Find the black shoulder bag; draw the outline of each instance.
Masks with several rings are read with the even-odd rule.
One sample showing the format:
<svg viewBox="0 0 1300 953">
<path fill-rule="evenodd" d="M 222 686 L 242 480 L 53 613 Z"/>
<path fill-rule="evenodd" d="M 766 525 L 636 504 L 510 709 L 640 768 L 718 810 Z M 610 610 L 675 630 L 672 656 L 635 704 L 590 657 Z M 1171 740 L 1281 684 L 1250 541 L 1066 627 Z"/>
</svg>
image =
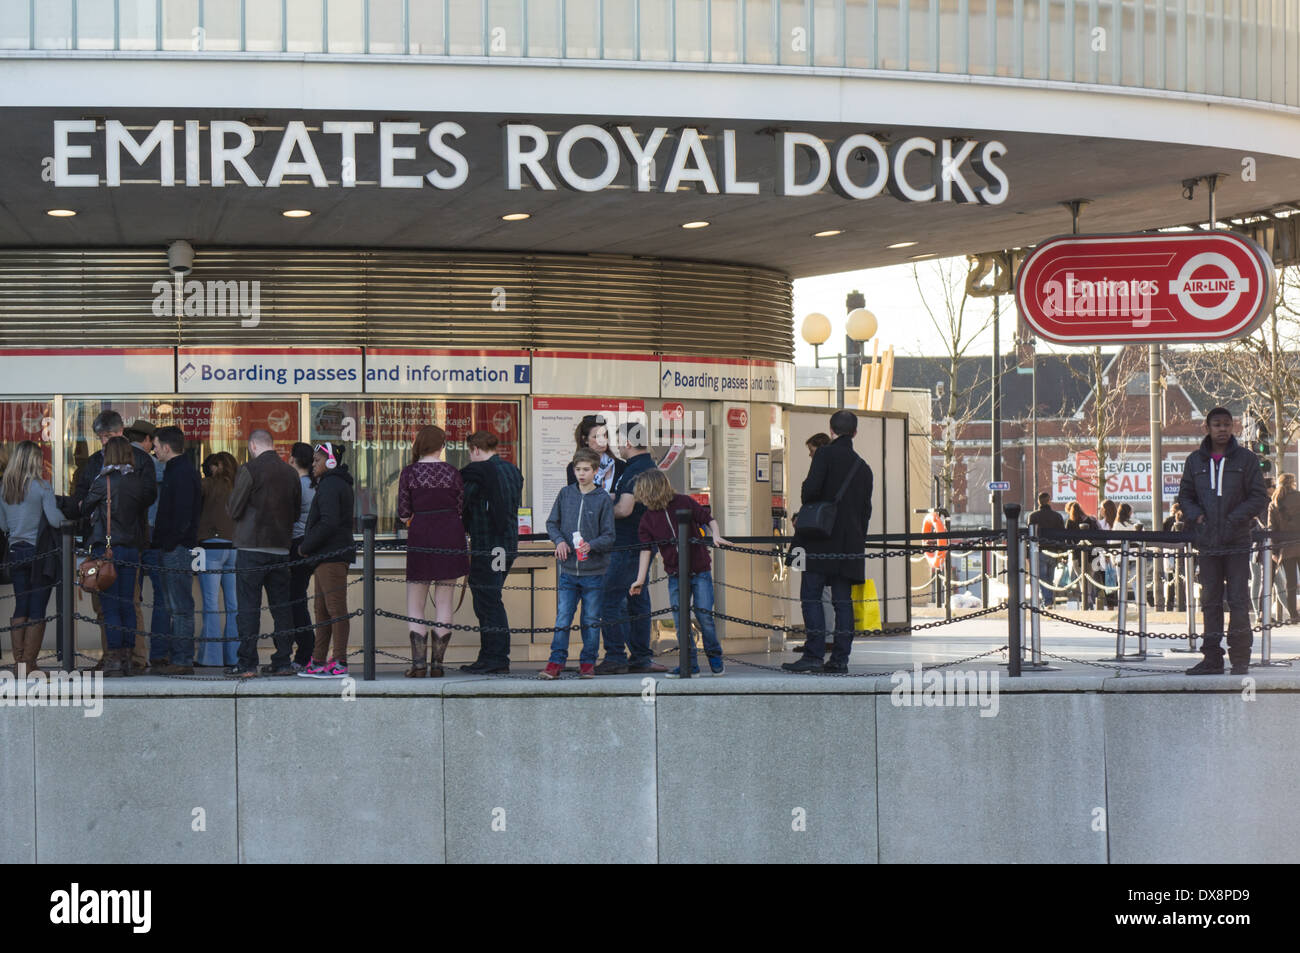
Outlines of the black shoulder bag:
<svg viewBox="0 0 1300 953">
<path fill-rule="evenodd" d="M 822 501 L 806 504 L 802 508 L 793 518 L 797 532 L 809 538 L 820 539 L 831 538 L 838 514 L 838 505 L 857 471 L 863 464 L 863 460 L 858 457 L 833 501 Z"/>
</svg>

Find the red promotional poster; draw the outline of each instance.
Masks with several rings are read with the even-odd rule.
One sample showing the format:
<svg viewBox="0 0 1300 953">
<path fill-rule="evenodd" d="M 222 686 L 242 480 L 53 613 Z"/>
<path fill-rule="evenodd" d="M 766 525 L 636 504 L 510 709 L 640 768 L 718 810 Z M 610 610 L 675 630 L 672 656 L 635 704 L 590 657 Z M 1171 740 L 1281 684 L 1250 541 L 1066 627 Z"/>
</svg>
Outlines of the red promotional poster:
<svg viewBox="0 0 1300 953">
<path fill-rule="evenodd" d="M 1098 475 L 1098 458 L 1095 451 L 1086 450 L 1075 453 L 1075 487 L 1076 499 L 1087 515 L 1096 515 L 1098 504 L 1098 494 L 1096 482 Z"/>
<path fill-rule="evenodd" d="M 1249 334 L 1262 321 L 1274 296 L 1276 279 L 1271 259 L 1252 240 L 1226 231 L 1056 237 L 1041 244 L 1028 256 L 1016 276 L 1016 296 L 1022 315 L 1038 335 L 1058 344 L 1093 344 L 1143 342 L 1208 342 L 1233 339 Z"/>
<path fill-rule="evenodd" d="M 15 444 L 27 440 L 33 441 L 41 447 L 45 463 L 45 478 L 49 478 L 51 474 L 54 433 L 53 404 L 46 401 L 0 401 L 0 459 L 0 464 L 6 461 Z"/>
<path fill-rule="evenodd" d="M 519 453 L 519 408 L 516 401 L 474 401 L 393 399 L 389 400 L 350 400 L 313 402 L 312 439 L 332 439 L 356 445 L 357 451 L 378 450 L 408 451 L 416 433 L 425 425 L 437 425 L 446 431 L 448 461 L 460 465 L 468 461 L 467 440 L 470 434 L 480 430 L 494 432 L 499 439 L 498 455 L 504 460 L 517 464 Z"/>
</svg>

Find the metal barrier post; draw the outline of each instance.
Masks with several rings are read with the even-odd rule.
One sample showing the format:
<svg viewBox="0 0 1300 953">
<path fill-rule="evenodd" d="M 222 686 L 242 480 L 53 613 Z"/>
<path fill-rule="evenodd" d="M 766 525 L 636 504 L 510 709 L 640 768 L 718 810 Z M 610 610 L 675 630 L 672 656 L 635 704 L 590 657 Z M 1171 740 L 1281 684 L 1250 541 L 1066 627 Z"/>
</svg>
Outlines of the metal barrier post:
<svg viewBox="0 0 1300 953">
<path fill-rule="evenodd" d="M 1157 611 L 1161 612 L 1166 611 L 1167 603 L 1166 596 L 1167 592 L 1165 576 L 1165 550 L 1160 546 L 1156 551 L 1153 571 L 1154 589 L 1153 600 Z"/>
<path fill-rule="evenodd" d="M 678 573 L 678 592 L 679 610 L 677 622 L 679 649 L 679 673 L 682 678 L 691 678 L 690 654 L 689 650 L 692 640 L 690 619 L 691 614 L 690 559 L 690 531 L 693 514 L 688 510 L 678 510 L 676 513 L 677 525 Z"/>
<path fill-rule="evenodd" d="M 1291 662 L 1271 660 L 1272 597 L 1273 567 L 1271 556 L 1271 538 L 1264 536 L 1262 554 L 1264 566 L 1264 576 L 1261 591 L 1261 598 L 1263 605 L 1261 613 L 1261 660 L 1258 665 L 1264 667 L 1290 666 Z"/>
<path fill-rule="evenodd" d="M 1147 638 L 1146 559 L 1147 553 L 1144 544 L 1139 544 L 1139 550 L 1136 561 L 1136 585 L 1138 616 L 1138 651 L 1137 656 L 1142 659 L 1147 658 Z"/>
<path fill-rule="evenodd" d="M 377 516 L 373 514 L 365 514 L 361 518 L 363 533 L 363 681 L 373 681 L 376 677 L 376 647 L 375 626 L 376 592 L 375 541 L 377 521 Z"/>
<path fill-rule="evenodd" d="M 1020 531 L 1019 518 L 1021 507 L 1015 503 L 1004 504 L 1007 530 L 1008 644 L 1008 676 L 1013 677 L 1021 676 L 1021 630 L 1023 590 L 1020 561 Z"/>
<path fill-rule="evenodd" d="M 1030 659 L 1028 664 L 1032 670 L 1044 670 L 1048 668 L 1041 658 L 1041 581 L 1038 568 L 1041 561 L 1042 545 L 1038 538 L 1038 526 L 1031 527 L 1029 539 L 1031 552 L 1030 561 L 1031 572 L 1030 619 Z"/>
<path fill-rule="evenodd" d="M 60 636 L 63 654 L 62 667 L 65 672 L 75 671 L 75 634 L 76 630 L 75 611 L 75 578 L 74 539 L 75 521 L 65 519 L 61 525 L 62 541 L 62 568 L 59 592 Z"/>
<path fill-rule="evenodd" d="M 1117 601 L 1118 610 L 1117 617 L 1117 636 L 1116 655 L 1117 659 L 1123 658 L 1126 645 L 1127 626 L 1128 550 L 1129 543 L 1126 541 L 1121 544 L 1120 565 L 1117 577 L 1118 586 Z"/>
<path fill-rule="evenodd" d="M 982 608 L 988 608 L 989 604 L 989 594 L 990 574 L 989 570 L 992 563 L 992 551 L 987 549 L 983 549 L 980 554 L 981 576 L 981 596 Z"/>
<path fill-rule="evenodd" d="M 1189 652 L 1197 652 L 1196 641 L 1196 567 L 1195 558 L 1190 551 L 1190 547 L 1185 547 L 1184 574 L 1184 580 L 1186 591 L 1187 621 L 1188 628 Z"/>
</svg>

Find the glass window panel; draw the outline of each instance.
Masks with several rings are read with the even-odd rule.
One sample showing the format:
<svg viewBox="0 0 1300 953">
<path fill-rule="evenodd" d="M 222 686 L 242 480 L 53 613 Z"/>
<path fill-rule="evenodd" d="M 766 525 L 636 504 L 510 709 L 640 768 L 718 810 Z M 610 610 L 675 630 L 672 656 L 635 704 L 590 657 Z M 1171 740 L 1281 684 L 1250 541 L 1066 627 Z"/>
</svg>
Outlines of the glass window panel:
<svg viewBox="0 0 1300 953">
<path fill-rule="evenodd" d="M 1140 86 L 1143 82 L 1141 67 L 1144 54 L 1144 15 L 1141 0 L 1125 0 L 1122 11 L 1122 69 L 1120 81 L 1125 86 Z"/>
<path fill-rule="evenodd" d="M 702 62 L 708 59 L 708 11 L 706 0 L 676 0 L 676 61 Z"/>
<path fill-rule="evenodd" d="M 1300 105 L 1300 0 L 1287 0 L 1287 22 L 1285 59 L 1286 69 L 1286 103 L 1293 106 Z"/>
<path fill-rule="evenodd" d="M 371 512 L 378 516 L 378 533 L 392 535 L 398 530 L 397 499 L 401 469 L 412 462 L 411 443 L 419 428 L 432 424 L 442 427 L 448 436 L 443 459 L 459 468 L 469 463 L 466 439 L 475 430 L 491 430 L 500 436 L 498 455 L 522 468 L 522 448 L 519 442 L 520 402 L 507 400 L 386 399 L 382 400 L 311 400 L 311 441 L 339 440 L 344 420 L 350 418 L 355 422 L 357 441 L 348 449 L 349 467 L 356 482 L 356 516 Z"/>
<path fill-rule="evenodd" d="M 671 60 L 673 43 L 672 25 L 672 7 L 671 0 L 642 0 L 639 4 L 639 56 L 641 60 L 660 61 Z"/>
<path fill-rule="evenodd" d="M 907 69 L 907 64 L 900 59 L 901 12 L 899 0 L 877 0 L 877 28 L 878 42 L 877 47 L 878 67 L 884 69 Z"/>
<path fill-rule="evenodd" d="M 36 19 L 35 28 L 35 48 L 40 49 L 67 49 L 71 47 L 71 27 L 72 19 L 71 0 L 48 0 L 48 2 L 35 4 L 34 8 Z"/>
<path fill-rule="evenodd" d="M 280 51 L 283 46 L 283 28 L 282 11 L 278 3 L 248 2 L 245 6 L 245 48 L 250 51 Z"/>
<path fill-rule="evenodd" d="M 202 19 L 204 49 L 211 50 L 238 51 L 241 47 L 241 29 L 240 0 L 204 0 Z"/>
<path fill-rule="evenodd" d="M 1048 78 L 1054 80 L 1066 80 L 1072 77 L 1072 58 L 1073 50 L 1072 31 L 1073 27 L 1072 14 L 1067 9 L 1065 0 L 1049 0 L 1048 13 L 1049 20 L 1047 60 L 1048 70 Z"/>
<path fill-rule="evenodd" d="M 845 0 L 846 66 L 861 68 L 875 68 L 875 38 L 869 0 Z"/>
<path fill-rule="evenodd" d="M 52 480 L 53 448 L 53 435 L 52 426 L 54 418 L 52 401 L 22 401 L 0 401 L 0 474 L 4 470 L 18 443 L 28 440 L 37 443 L 41 448 L 44 460 L 43 479 Z M 43 439 L 47 435 L 52 439 Z"/>
<path fill-rule="evenodd" d="M 77 49 L 88 49 L 110 50 L 114 48 L 114 19 L 113 0 L 77 0 Z"/>
<path fill-rule="evenodd" d="M 995 23 L 996 60 L 995 75 L 1008 76 L 1017 76 L 1017 52 L 1019 41 L 1019 25 L 1010 14 L 1008 9 L 1009 4 L 1004 3 Z"/>
<path fill-rule="evenodd" d="M 1185 64 L 1183 58 L 1185 51 L 1183 36 L 1186 24 L 1180 24 L 1179 9 L 1179 0 L 1165 0 L 1165 52 L 1164 89 L 1181 90 L 1185 88 L 1184 79 Z"/>
<path fill-rule="evenodd" d="M 272 435 L 277 452 L 287 460 L 291 445 L 299 440 L 299 403 L 296 397 L 272 399 L 211 399 L 165 396 L 104 400 L 69 399 L 64 401 L 65 435 L 63 463 L 69 487 L 73 486 L 75 471 L 102 447 L 92 428 L 95 417 L 103 410 L 117 410 L 128 424 L 136 419 L 146 419 L 158 427 L 172 425 L 180 427 L 186 437 L 186 453 L 197 468 L 208 455 L 219 452 L 230 452 L 242 466 L 248 459 L 247 440 L 253 429 L 267 429 Z"/>
<path fill-rule="evenodd" d="M 163 49 L 168 50 L 190 51 L 200 44 L 200 36 L 197 32 L 199 27 L 199 0 L 164 0 L 162 10 L 163 32 Z"/>
<path fill-rule="evenodd" d="M 603 0 L 604 57 L 608 59 L 636 59 L 636 7 L 635 0 Z"/>
<path fill-rule="evenodd" d="M 364 0 L 327 0 L 326 12 L 328 37 L 328 51 L 342 53 L 364 53 L 364 25 L 365 21 Z"/>
<path fill-rule="evenodd" d="M 1037 79 L 1045 78 L 1045 67 L 1046 63 L 1043 46 L 1043 35 L 1044 15 L 1047 9 L 1047 4 L 1038 0 L 1025 0 L 1024 9 L 1025 18 L 1021 32 L 1023 77 Z"/>
<path fill-rule="evenodd" d="M 1183 38 L 1185 59 L 1187 72 L 1187 90 L 1193 92 L 1204 92 L 1204 72 L 1204 33 L 1203 0 L 1185 0 L 1186 24 Z"/>
<path fill-rule="evenodd" d="M 31 41 L 30 32 L 30 0 L 0 0 L 0 49 L 28 49 Z"/>
<path fill-rule="evenodd" d="M 779 0 L 780 29 L 779 34 L 779 60 L 780 64 L 805 65 L 811 63 L 811 52 L 810 48 L 813 38 L 809 36 L 808 13 L 805 0 Z"/>
<path fill-rule="evenodd" d="M 526 55 L 538 57 L 559 57 L 561 53 L 561 36 L 560 32 L 561 0 L 526 0 L 527 30 L 528 28 Z"/>
<path fill-rule="evenodd" d="M 1203 87 L 1206 93 L 1214 95 L 1223 95 L 1224 89 L 1223 59 L 1223 39 L 1222 0 L 1203 0 L 1204 17 L 1203 74 Z"/>
<path fill-rule="evenodd" d="M 322 0 L 286 0 L 286 39 L 287 50 L 291 52 L 321 52 L 323 43 L 324 12 Z"/>
<path fill-rule="evenodd" d="M 1221 9 L 1223 13 L 1222 42 L 1222 57 L 1223 89 L 1224 95 L 1235 97 L 1240 95 L 1241 33 L 1238 22 L 1240 0 L 1221 0 Z"/>
<path fill-rule="evenodd" d="M 488 55 L 518 57 L 523 54 L 522 0 L 488 0 Z"/>
<path fill-rule="evenodd" d="M 405 42 L 403 32 L 403 0 L 369 0 L 369 52 L 384 54 L 405 53 Z"/>
<path fill-rule="evenodd" d="M 711 7 L 711 58 L 713 62 L 731 63 L 740 62 L 742 58 L 743 35 L 741 31 L 740 0 L 713 0 Z"/>
<path fill-rule="evenodd" d="M 932 65 L 930 46 L 931 0 L 910 0 L 908 16 L 908 68 L 917 71 L 931 71 Z"/>
<path fill-rule="evenodd" d="M 959 19 L 959 9 L 958 0 L 942 0 L 938 4 L 940 25 L 939 30 L 938 70 L 946 73 L 965 72 L 965 63 L 964 50 L 967 25 L 965 20 Z"/>
<path fill-rule="evenodd" d="M 990 5 L 996 0 L 969 0 L 969 33 L 968 72 L 973 75 L 988 75 L 990 71 L 990 57 L 997 52 L 991 49 L 989 40 L 988 19 Z"/>
<path fill-rule="evenodd" d="M 409 8 L 410 26 L 410 52 L 422 54 L 442 54 L 446 52 L 446 42 L 444 34 L 444 22 L 443 3 L 451 0 L 432 0 L 432 2 L 411 3 Z"/>
<path fill-rule="evenodd" d="M 450 41 L 449 50 L 450 55 L 484 55 L 483 10 L 481 0 L 447 0 L 449 13 L 448 32 Z"/>
<path fill-rule="evenodd" d="M 746 0 L 745 9 L 745 54 L 744 59 L 745 63 L 762 64 L 776 62 L 776 51 L 774 41 L 774 26 L 776 14 L 775 0 Z"/>
<path fill-rule="evenodd" d="M 844 38 L 841 27 L 841 10 L 844 0 L 813 0 L 813 52 L 815 65 L 839 67 L 843 65 L 844 47 Z M 717 30 L 716 13 L 714 29 Z M 716 12 L 717 6 L 715 2 L 714 7 Z"/>
<path fill-rule="evenodd" d="M 571 58 L 598 58 L 600 54 L 599 48 L 598 9 L 599 0 L 567 0 L 565 7 L 565 21 L 566 41 L 565 56 Z"/>
<path fill-rule="evenodd" d="M 1074 0 L 1074 61 L 1075 71 L 1072 79 L 1077 82 L 1096 83 L 1098 76 L 1098 65 L 1097 54 L 1093 49 L 1092 29 L 1096 25 L 1096 0 Z"/>
<path fill-rule="evenodd" d="M 1281 103 L 1285 102 L 1287 89 L 1285 48 L 1286 40 L 1286 12 L 1284 0 L 1272 0 L 1271 6 L 1270 83 L 1270 93 L 1269 98 L 1272 102 Z"/>
</svg>

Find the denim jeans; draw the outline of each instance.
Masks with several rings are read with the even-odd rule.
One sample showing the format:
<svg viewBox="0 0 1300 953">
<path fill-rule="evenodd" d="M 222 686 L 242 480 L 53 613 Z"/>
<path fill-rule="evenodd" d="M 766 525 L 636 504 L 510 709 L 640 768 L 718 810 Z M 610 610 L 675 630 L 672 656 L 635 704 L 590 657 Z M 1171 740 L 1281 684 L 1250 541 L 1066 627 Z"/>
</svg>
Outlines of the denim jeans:
<svg viewBox="0 0 1300 953">
<path fill-rule="evenodd" d="M 171 618 L 166 597 L 166 583 L 157 567 L 161 565 L 162 554 L 156 549 L 142 550 L 141 565 L 137 580 L 136 600 L 138 608 L 136 615 L 136 628 L 142 631 L 147 629 L 150 633 L 149 648 L 149 660 L 164 660 L 169 656 L 171 627 Z M 147 615 L 142 603 L 143 581 L 146 577 L 150 581 L 152 608 Z M 150 621 L 145 624 L 146 616 Z"/>
<path fill-rule="evenodd" d="M 38 564 L 34 560 L 36 553 L 35 546 L 22 542 L 13 544 L 9 553 L 10 572 L 15 598 L 13 617 L 34 620 L 44 619 L 46 613 L 51 587 L 47 586 L 34 588 L 33 576 L 38 569 Z"/>
<path fill-rule="evenodd" d="M 804 657 L 822 661 L 825 653 L 826 636 L 826 620 L 822 604 L 822 589 L 830 585 L 835 612 L 835 631 L 831 662 L 846 664 L 850 655 L 855 627 L 852 600 L 853 580 L 837 575 L 831 575 L 815 571 L 805 571 L 802 576 L 800 594 L 806 633 Z"/>
<path fill-rule="evenodd" d="M 602 626 L 605 648 L 605 660 L 627 661 L 630 666 L 646 665 L 652 661 L 650 642 L 651 628 L 651 604 L 649 594 L 644 589 L 640 595 L 630 597 L 628 590 L 636 578 L 640 553 L 634 550 L 621 550 L 612 553 L 604 578 L 602 609 L 607 620 L 616 620 L 637 617 L 630 621 L 605 621 Z"/>
<path fill-rule="evenodd" d="M 293 603 L 292 607 L 295 631 L 294 636 L 295 650 L 294 661 L 304 666 L 310 661 L 314 647 L 314 629 L 309 608 L 308 589 L 315 567 L 310 563 L 298 563 L 290 567 L 290 597 Z M 302 540 L 299 538 L 292 541 L 290 552 L 290 560 L 295 561 L 301 558 L 299 548 Z"/>
<path fill-rule="evenodd" d="M 714 589 L 711 571 L 702 571 L 690 575 L 691 602 L 694 617 L 700 628 L 706 656 L 711 659 L 721 659 L 722 648 L 716 634 L 716 627 L 712 612 L 714 605 Z M 680 617 L 678 575 L 674 573 L 667 577 L 671 607 L 680 632 L 686 635 L 689 641 L 689 655 L 692 665 L 697 661 L 697 651 L 689 627 Z"/>
<path fill-rule="evenodd" d="M 1056 559 L 1040 550 L 1038 557 L 1038 576 L 1040 584 L 1041 606 L 1052 606 L 1054 599 L 1054 592 L 1050 587 L 1054 582 L 1057 564 Z"/>
<path fill-rule="evenodd" d="M 199 576 L 203 611 L 203 638 L 197 646 L 196 664 L 207 666 L 235 665 L 238 659 L 236 576 L 233 571 L 236 563 L 236 550 L 228 548 L 206 548 L 205 553 L 205 568 L 210 571 Z M 219 594 L 224 604 L 224 633 L 218 604 Z M 222 570 L 219 574 L 211 570 Z"/>
<path fill-rule="evenodd" d="M 170 615 L 170 638 L 153 637 L 153 645 L 157 646 L 161 641 L 166 647 L 161 657 L 169 657 L 173 665 L 190 666 L 194 660 L 194 642 L 195 620 L 193 590 L 192 557 L 189 547 L 179 546 L 171 550 L 160 553 L 161 559 L 163 592 Z M 151 654 L 151 658 L 160 658 L 156 648 Z"/>
<path fill-rule="evenodd" d="M 583 645 L 580 655 L 580 663 L 595 663 L 599 653 L 603 575 L 576 576 L 560 571 L 557 580 L 557 613 L 549 663 L 566 664 L 574 615 L 581 600 L 581 633 Z"/>
<path fill-rule="evenodd" d="M 502 597 L 502 588 L 505 583 L 507 573 L 492 571 L 492 557 L 472 555 L 468 580 L 475 615 L 479 621 L 481 646 L 477 661 L 492 667 L 509 665 L 510 643 L 509 623 Z"/>
<path fill-rule="evenodd" d="M 245 669 L 256 669 L 259 659 L 258 650 L 262 589 L 266 591 L 274 626 L 272 668 L 283 668 L 290 665 L 293 645 L 293 616 L 290 601 L 290 580 L 287 554 L 282 555 L 239 550 L 236 558 L 238 611 L 237 616 L 240 641 L 238 665 Z"/>
<path fill-rule="evenodd" d="M 135 547 L 115 546 L 113 554 L 117 577 L 113 585 L 108 589 L 100 593 L 100 597 L 109 649 L 133 648 L 135 644 L 135 627 L 136 623 L 134 603 L 135 586 L 141 552 Z M 93 547 L 92 556 L 98 558 L 104 555 L 104 545 Z"/>
</svg>

